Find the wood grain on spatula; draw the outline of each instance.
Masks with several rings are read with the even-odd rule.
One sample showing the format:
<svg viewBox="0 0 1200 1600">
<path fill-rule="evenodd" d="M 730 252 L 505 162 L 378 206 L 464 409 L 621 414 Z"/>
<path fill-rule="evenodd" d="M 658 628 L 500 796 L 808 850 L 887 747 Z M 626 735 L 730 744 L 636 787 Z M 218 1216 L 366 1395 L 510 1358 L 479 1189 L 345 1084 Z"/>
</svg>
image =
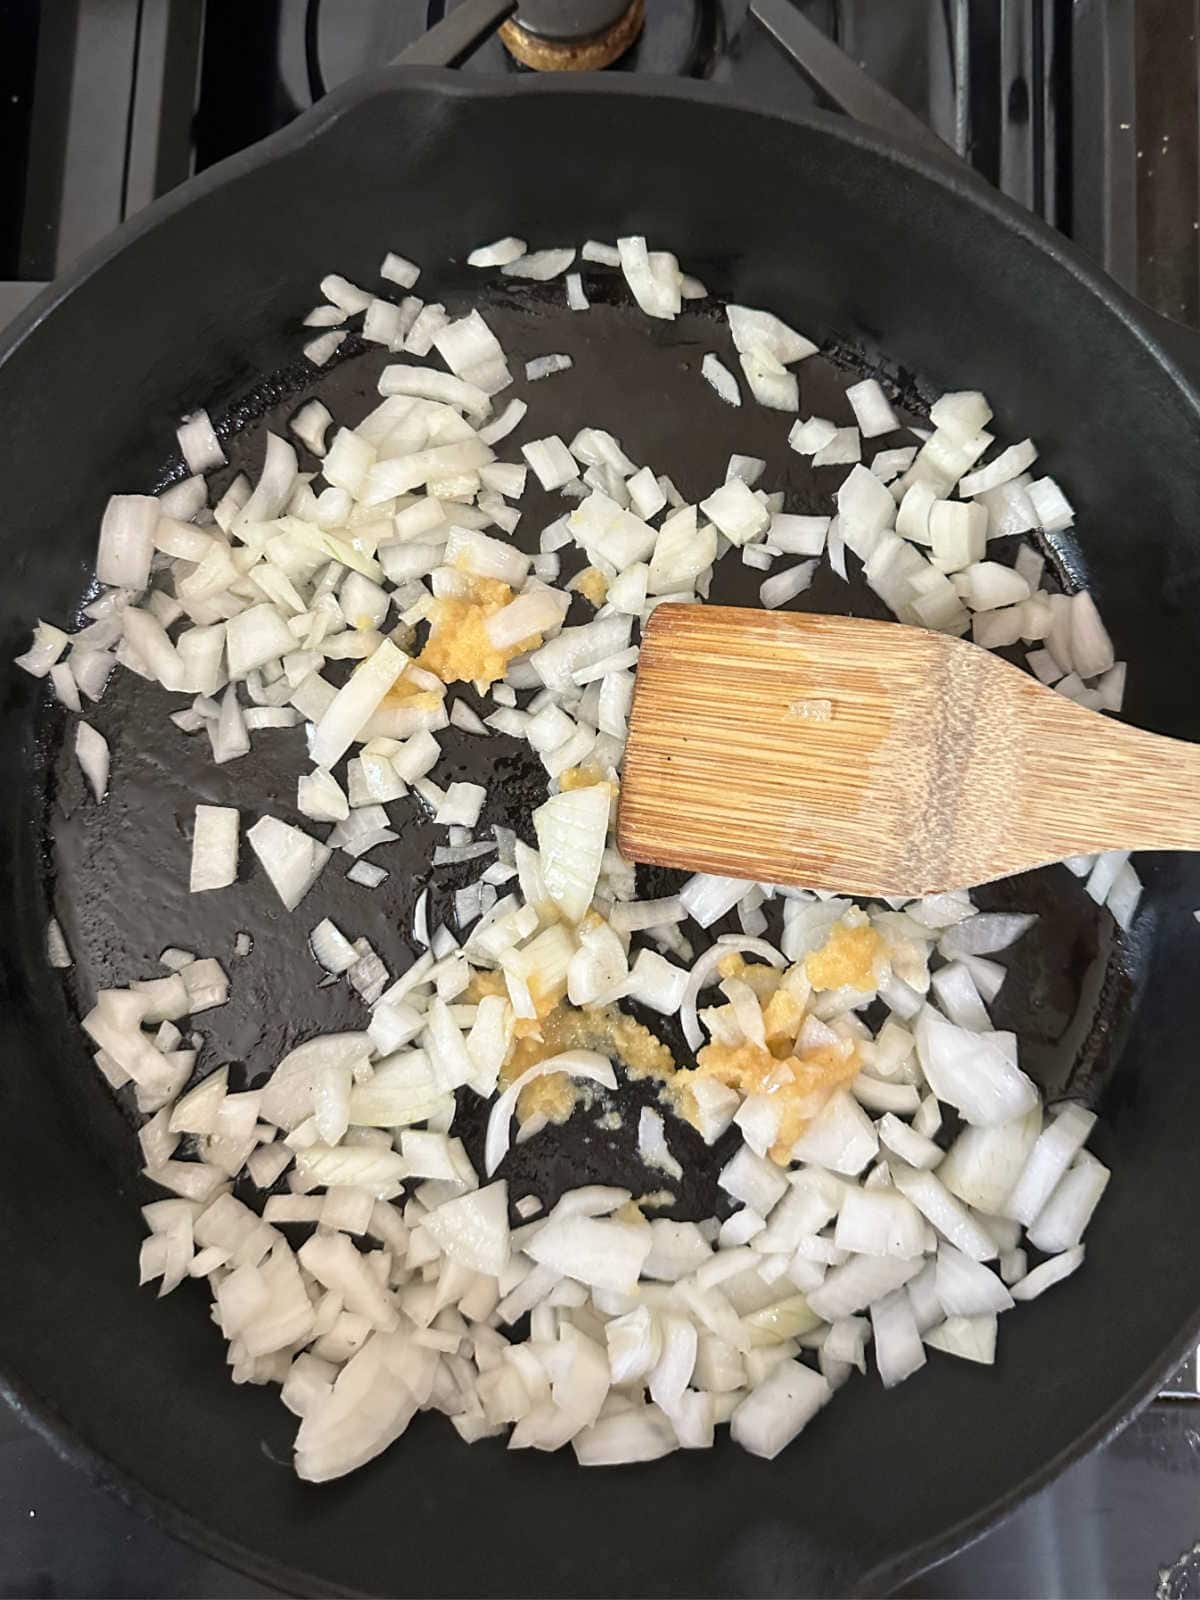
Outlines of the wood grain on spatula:
<svg viewBox="0 0 1200 1600">
<path fill-rule="evenodd" d="M 621 788 L 618 837 L 622 852 L 635 861 L 864 895 L 917 895 L 974 885 L 1071 855 L 1116 848 L 1200 848 L 1200 747 L 1140 731 L 1079 707 L 1002 659 L 968 642 L 900 624 L 778 611 L 668 604 L 655 610 L 643 636 Z"/>
</svg>

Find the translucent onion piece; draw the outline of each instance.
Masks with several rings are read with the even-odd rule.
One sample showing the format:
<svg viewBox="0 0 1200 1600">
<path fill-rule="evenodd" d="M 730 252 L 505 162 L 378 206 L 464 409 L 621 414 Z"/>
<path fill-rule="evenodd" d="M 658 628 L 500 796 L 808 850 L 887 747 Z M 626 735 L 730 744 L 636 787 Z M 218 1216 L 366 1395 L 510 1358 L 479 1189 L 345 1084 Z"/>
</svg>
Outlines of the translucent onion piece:
<svg viewBox="0 0 1200 1600">
<path fill-rule="evenodd" d="M 608 1058 L 595 1052 L 579 1050 L 561 1053 L 534 1064 L 517 1077 L 496 1100 L 490 1110 L 485 1143 L 485 1170 L 489 1176 L 495 1172 L 507 1153 L 510 1142 L 510 1122 L 520 1093 L 527 1084 L 546 1074 L 558 1072 L 595 1082 L 610 1090 L 616 1087 L 615 1073 Z"/>
</svg>

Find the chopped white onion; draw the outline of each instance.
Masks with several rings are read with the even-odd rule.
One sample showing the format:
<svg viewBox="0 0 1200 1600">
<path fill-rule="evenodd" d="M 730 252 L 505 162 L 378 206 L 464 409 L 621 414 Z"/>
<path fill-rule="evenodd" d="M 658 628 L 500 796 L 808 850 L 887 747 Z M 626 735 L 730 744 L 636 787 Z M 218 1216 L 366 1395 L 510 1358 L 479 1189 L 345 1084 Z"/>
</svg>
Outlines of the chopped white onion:
<svg viewBox="0 0 1200 1600">
<path fill-rule="evenodd" d="M 103 800 L 108 788 L 110 756 L 108 743 L 101 734 L 82 719 L 76 726 L 75 747 L 76 757 L 97 801 Z"/>
<path fill-rule="evenodd" d="M 845 393 L 851 406 L 862 437 L 871 438 L 890 432 L 899 427 L 899 422 L 880 384 L 874 379 L 866 379 L 850 386 Z"/>
<path fill-rule="evenodd" d="M 139 495 L 114 495 L 108 501 L 101 524 L 96 565 L 96 578 L 101 583 L 138 591 L 144 589 L 149 579 L 154 550 L 154 537 L 160 514 L 159 502 L 154 497 Z"/>
<path fill-rule="evenodd" d="M 502 267 L 518 260 L 526 253 L 527 245 L 525 241 L 509 235 L 488 245 L 478 247 L 470 252 L 467 258 L 467 264 L 476 268 Z"/>
<path fill-rule="evenodd" d="M 574 459 L 562 440 L 555 435 L 548 438 L 532 441 L 522 447 L 522 454 L 545 490 L 550 491 L 561 487 L 577 475 Z"/>
<path fill-rule="evenodd" d="M 236 808 L 201 804 L 195 807 L 189 889 L 194 893 L 227 887 L 236 881 L 238 854 L 239 816 Z"/>
<path fill-rule="evenodd" d="M 956 1027 L 927 1005 L 918 1018 L 916 1034 L 922 1069 L 937 1098 L 956 1106 L 966 1122 L 986 1127 L 1006 1122 L 1029 1111 L 1037 1102 L 1037 1089 L 1016 1064 L 1016 1039 L 1012 1034 L 976 1031 Z"/>
<path fill-rule="evenodd" d="M 704 356 L 701 366 L 701 374 L 722 400 L 734 407 L 741 405 L 741 396 L 736 377 L 722 361 L 713 353 L 708 353 Z"/>
<path fill-rule="evenodd" d="M 1011 1292 L 1015 1300 L 1026 1301 L 1035 1299 L 1048 1288 L 1070 1276 L 1081 1265 L 1084 1258 L 1085 1248 L 1082 1244 L 1051 1257 L 1012 1285 Z"/>
<path fill-rule="evenodd" d="M 381 277 L 403 288 L 412 288 L 419 278 L 420 268 L 410 261 L 393 252 L 388 252 L 385 256 L 379 270 Z"/>
<path fill-rule="evenodd" d="M 337 351 L 346 336 L 346 330 L 331 330 L 312 339 L 303 346 L 303 354 L 313 366 L 320 367 L 327 365 Z"/>
<path fill-rule="evenodd" d="M 760 601 L 765 609 L 776 609 L 792 600 L 810 586 L 818 564 L 816 560 L 811 560 L 781 572 L 764 581 L 759 590 Z"/>
<path fill-rule="evenodd" d="M 176 431 L 181 453 L 190 473 L 203 474 L 225 464 L 227 459 L 206 410 L 202 409 L 185 418 Z"/>
<path fill-rule="evenodd" d="M 500 267 L 504 276 L 539 281 L 547 281 L 564 273 L 574 262 L 576 255 L 575 249 L 569 247 L 537 251 L 519 256 Z"/>
<path fill-rule="evenodd" d="M 246 837 L 286 909 L 294 910 L 319 876 L 331 854 L 330 848 L 294 827 L 268 815 L 263 817 L 248 830 Z"/>
<path fill-rule="evenodd" d="M 65 631 L 39 620 L 34 629 L 33 643 L 30 649 L 22 655 L 14 658 L 14 663 L 35 677 L 44 677 L 52 670 L 69 643 L 69 636 Z"/>
</svg>

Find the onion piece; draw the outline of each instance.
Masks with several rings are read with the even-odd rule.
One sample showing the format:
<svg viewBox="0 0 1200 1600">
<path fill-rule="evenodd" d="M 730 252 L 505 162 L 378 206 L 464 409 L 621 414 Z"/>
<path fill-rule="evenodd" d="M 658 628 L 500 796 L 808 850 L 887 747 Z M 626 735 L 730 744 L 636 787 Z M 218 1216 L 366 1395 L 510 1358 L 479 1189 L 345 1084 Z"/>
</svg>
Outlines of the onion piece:
<svg viewBox="0 0 1200 1600">
<path fill-rule="evenodd" d="M 1074 1103 L 1067 1103 L 1061 1107 L 1036 1140 L 1025 1164 L 1003 1207 L 1003 1212 L 1028 1228 L 1035 1223 L 1044 1206 L 1089 1136 L 1096 1120 L 1095 1114 Z"/>
<path fill-rule="evenodd" d="M 1005 913 L 979 913 L 960 920 L 943 934 L 938 945 L 939 953 L 950 962 L 966 956 L 987 956 L 1007 949 L 1026 933 L 1038 918 L 1033 914 Z"/>
<path fill-rule="evenodd" d="M 963 1202 L 986 1214 L 1001 1214 L 1043 1128 L 1041 1105 L 1036 1105 L 1025 1115 L 991 1127 L 964 1127 L 938 1167 L 939 1180 Z"/>
<path fill-rule="evenodd" d="M 948 1317 L 942 1322 L 923 1334 L 924 1343 L 929 1347 L 963 1359 L 986 1365 L 994 1364 L 997 1327 L 996 1315 L 985 1315 Z"/>
<path fill-rule="evenodd" d="M 190 523 L 207 510 L 208 501 L 207 488 L 203 478 L 197 474 L 177 481 L 159 494 L 158 498 L 163 517 L 169 520 L 176 519 L 182 523 Z"/>
<path fill-rule="evenodd" d="M 973 1260 L 982 1261 L 994 1258 L 999 1252 L 995 1241 L 972 1215 L 941 1183 L 935 1173 L 909 1168 L 901 1161 L 895 1160 L 889 1164 L 895 1186 L 932 1224 L 948 1241 Z"/>
<path fill-rule="evenodd" d="M 855 1177 L 874 1159 L 878 1151 L 878 1139 L 874 1127 L 852 1095 L 843 1089 L 832 1094 L 822 1109 L 806 1126 L 792 1147 L 791 1158 L 822 1166 L 831 1171 Z"/>
<path fill-rule="evenodd" d="M 845 393 L 851 406 L 862 437 L 871 438 L 893 431 L 899 427 L 899 422 L 880 384 L 874 379 L 866 379 L 850 386 Z"/>
<path fill-rule="evenodd" d="M 670 1419 L 657 1405 L 641 1405 L 600 1419 L 576 1433 L 571 1441 L 578 1463 L 581 1467 L 614 1465 L 659 1460 L 679 1447 L 679 1440 Z"/>
<path fill-rule="evenodd" d="M 353 315 L 366 310 L 371 300 L 371 295 L 338 274 L 329 274 L 321 280 L 320 287 L 321 292 L 328 301 L 342 309 L 348 315 Z"/>
<path fill-rule="evenodd" d="M 1016 1038 L 1011 1033 L 975 1032 L 954 1026 L 927 1005 L 918 1017 L 916 1033 L 918 1051 L 927 1080 L 938 1098 L 957 1107 L 966 1122 L 986 1127 L 1006 1122 L 1029 1111 L 1037 1102 L 1037 1089 L 1016 1064 Z"/>
<path fill-rule="evenodd" d="M 77 685 L 70 664 L 64 661 L 52 667 L 49 674 L 53 691 L 58 702 L 70 711 L 81 712 L 82 706 Z"/>
<path fill-rule="evenodd" d="M 478 436 L 481 443 L 489 446 L 495 444 L 512 432 L 524 417 L 528 408 L 526 402 L 518 399 L 509 400 L 504 410 L 494 420 L 479 431 Z"/>
<path fill-rule="evenodd" d="M 771 313 L 739 305 L 730 305 L 725 308 L 735 347 L 742 353 L 766 354 L 781 366 L 788 366 L 815 353 L 818 347 L 811 341 L 789 327 Z"/>
<path fill-rule="evenodd" d="M 551 378 L 556 373 L 564 373 L 574 366 L 574 360 L 568 355 L 534 355 L 533 360 L 525 363 L 525 381 L 535 385 L 539 378 Z"/>
<path fill-rule="evenodd" d="M 498 1277 L 507 1265 L 510 1251 L 507 1194 L 507 1183 L 500 1181 L 451 1200 L 428 1213 L 422 1224 L 436 1241 L 448 1259 L 472 1271 Z"/>
<path fill-rule="evenodd" d="M 331 330 L 312 339 L 303 346 L 303 355 L 315 367 L 323 367 L 331 360 L 346 337 L 346 330 Z"/>
<path fill-rule="evenodd" d="M 420 269 L 417 265 L 393 252 L 387 252 L 379 269 L 380 277 L 405 289 L 413 288 L 420 275 Z"/>
<path fill-rule="evenodd" d="M 388 876 L 387 870 L 367 861 L 356 860 L 347 871 L 346 876 L 348 880 L 370 889 L 376 888 L 385 881 Z"/>
<path fill-rule="evenodd" d="M 383 396 L 407 395 L 439 402 L 456 408 L 473 417 L 485 418 L 491 411 L 491 399 L 483 389 L 452 374 L 403 363 L 385 366 L 378 380 L 378 391 Z"/>
<path fill-rule="evenodd" d="M 298 829 L 270 815 L 265 815 L 247 831 L 247 839 L 286 909 L 294 910 L 319 876 L 331 854 L 330 848 Z"/>
<path fill-rule="evenodd" d="M 310 755 L 316 765 L 329 769 L 342 756 L 370 719 L 407 665 L 409 659 L 386 638 L 370 658 L 366 660 L 336 694 L 329 706 L 318 722 L 310 744 Z"/>
<path fill-rule="evenodd" d="M 1044 477 L 1028 484 L 1027 493 L 1041 529 L 1047 533 L 1065 531 L 1074 525 L 1074 509 L 1053 478 Z"/>
<path fill-rule="evenodd" d="M 1028 1232 L 1028 1241 L 1037 1249 L 1050 1254 L 1066 1251 L 1078 1245 L 1111 1176 L 1109 1170 L 1086 1150 L 1081 1150 L 1070 1169 L 1059 1182 Z"/>
<path fill-rule="evenodd" d="M 884 1388 L 891 1387 L 903 1381 L 924 1364 L 926 1359 L 924 1346 L 916 1323 L 909 1295 L 902 1288 L 871 1305 L 870 1312 L 876 1363 Z"/>
<path fill-rule="evenodd" d="M 671 1178 L 683 1179 L 683 1169 L 671 1153 L 667 1138 L 667 1132 L 660 1114 L 650 1106 L 643 1106 L 638 1118 L 637 1133 L 637 1155 L 646 1166 L 654 1166 Z M 649 954 L 643 950 L 642 955 Z"/>
<path fill-rule="evenodd" d="M 327 972 L 338 975 L 348 971 L 359 959 L 358 952 L 330 919 L 326 918 L 312 928 L 309 935 L 309 942 L 314 958 Z M 333 1144 L 336 1140 L 326 1138 Z"/>
<path fill-rule="evenodd" d="M 741 545 L 765 532 L 770 524 L 771 514 L 749 487 L 738 478 L 726 483 L 700 504 L 700 509 L 733 544 Z"/>
<path fill-rule="evenodd" d="M 853 464 L 861 461 L 861 441 L 857 427 L 836 428 L 833 437 L 813 454 L 813 467 Z"/>
<path fill-rule="evenodd" d="M 915 446 L 878 451 L 873 457 L 870 464 L 872 473 L 886 484 L 891 482 L 910 467 L 916 452 Z"/>
<path fill-rule="evenodd" d="M 156 497 L 137 495 L 114 495 L 108 501 L 101 524 L 96 565 L 96 578 L 100 583 L 138 591 L 144 589 L 149 579 L 154 550 L 154 535 L 161 511 Z"/>
<path fill-rule="evenodd" d="M 1011 1286 L 1013 1299 L 1021 1301 L 1033 1300 L 1050 1287 L 1068 1277 L 1082 1264 L 1086 1248 L 1081 1244 L 1048 1259 Z"/>
<path fill-rule="evenodd" d="M 434 822 L 440 825 L 458 825 L 472 828 L 477 823 L 487 796 L 487 790 L 481 785 L 463 782 L 455 782 L 450 784 L 435 813 Z"/>
<path fill-rule="evenodd" d="M 616 241 L 621 270 L 640 308 L 648 315 L 671 321 L 681 310 L 680 276 L 677 269 L 671 274 L 662 258 L 650 255 L 644 236 L 627 236 Z"/>
<path fill-rule="evenodd" d="M 348 314 L 342 307 L 332 304 L 320 304 L 308 312 L 302 320 L 302 326 L 324 328 L 335 327 L 345 322 Z"/>
<path fill-rule="evenodd" d="M 494 394 L 511 382 L 502 347 L 478 311 L 474 310 L 460 319 L 448 322 L 433 334 L 433 343 L 449 368 L 458 376 L 485 389 L 490 394 Z"/>
<path fill-rule="evenodd" d="M 603 856 L 611 803 L 611 791 L 607 784 L 594 784 L 553 796 L 532 814 L 538 841 L 543 879 L 547 894 L 571 922 L 580 922 L 591 903 Z"/>
<path fill-rule="evenodd" d="M 195 807 L 189 888 L 190 892 L 195 893 L 227 887 L 236 881 L 238 853 L 239 815 L 236 808 L 200 804 Z"/>
<path fill-rule="evenodd" d="M 800 454 L 815 455 L 834 442 L 839 431 L 833 422 L 815 416 L 806 420 L 798 420 L 792 427 L 788 436 L 788 445 Z"/>
<path fill-rule="evenodd" d="M 1025 472 L 1037 458 L 1037 451 L 1031 440 L 1027 439 L 1002 451 L 992 463 L 962 478 L 959 484 L 959 493 L 964 499 L 995 488 Z"/>
<path fill-rule="evenodd" d="M 847 1186 L 839 1210 L 834 1240 L 836 1248 L 853 1253 L 913 1259 L 925 1254 L 925 1221 L 913 1205 L 895 1190 L 882 1189 L 869 1191 Z"/>
<path fill-rule="evenodd" d="M 206 410 L 200 409 L 192 415 L 185 417 L 176 432 L 181 452 L 189 471 L 194 474 L 202 474 L 226 464 L 227 459 Z"/>
<path fill-rule="evenodd" d="M 772 946 L 757 937 L 732 935 L 725 936 L 701 955 L 693 965 L 680 1007 L 681 1024 L 687 1044 L 694 1052 L 704 1044 L 704 1036 L 698 1021 L 696 1002 L 703 988 L 718 981 L 717 970 L 719 962 L 729 953 L 749 953 L 758 955 L 780 970 L 787 965 L 785 958 Z"/>
<path fill-rule="evenodd" d="M 567 1051 L 540 1061 L 528 1068 L 509 1084 L 490 1109 L 485 1142 L 485 1171 L 490 1177 L 503 1160 L 509 1148 L 511 1119 L 520 1093 L 527 1084 L 548 1073 L 561 1072 L 572 1078 L 580 1078 L 595 1082 L 610 1090 L 616 1089 L 616 1080 L 612 1065 L 608 1058 L 595 1052 L 581 1051 Z"/>
<path fill-rule="evenodd" d="M 500 266 L 503 276 L 539 281 L 547 281 L 562 274 L 573 264 L 576 254 L 575 248 L 548 249 L 521 255 Z"/>
<path fill-rule="evenodd" d="M 832 1397 L 834 1391 L 824 1377 L 798 1361 L 784 1360 L 738 1405 L 731 1418 L 731 1437 L 750 1453 L 771 1461 L 793 1440 Z"/>
<path fill-rule="evenodd" d="M 216 721 L 208 721 L 207 726 L 214 764 L 222 764 L 248 754 L 250 747 L 249 735 L 237 697 L 235 687 L 231 682 L 223 695 Z"/>
<path fill-rule="evenodd" d="M 76 727 L 75 748 L 76 757 L 97 801 L 103 800 L 108 788 L 110 761 L 109 746 L 104 737 L 86 722 L 81 720 Z"/>
<path fill-rule="evenodd" d="M 679 899 L 686 913 L 702 928 L 707 928 L 729 912 L 752 888 L 750 881 L 702 873 L 697 873 L 687 880 L 680 892 Z M 784 964 L 781 958 L 777 964 Z"/>
<path fill-rule="evenodd" d="M 70 636 L 63 630 L 39 620 L 35 627 L 31 648 L 22 655 L 14 658 L 14 664 L 36 677 L 45 677 L 59 660 L 70 641 Z"/>
<path fill-rule="evenodd" d="M 1083 679 L 1097 677 L 1112 668 L 1115 658 L 1112 642 L 1088 591 L 1082 590 L 1070 598 L 1070 657 L 1073 668 Z"/>
<path fill-rule="evenodd" d="M 534 1260 L 593 1288 L 626 1294 L 635 1290 L 641 1269 L 651 1249 L 650 1231 L 644 1226 L 594 1216 L 553 1214 L 524 1246 L 525 1252 Z"/>
<path fill-rule="evenodd" d="M 51 915 L 47 923 L 46 942 L 47 959 L 51 967 L 57 969 L 66 969 L 72 966 L 73 962 L 60 925 L 57 919 Z"/>
<path fill-rule="evenodd" d="M 767 544 L 783 553 L 818 558 L 824 551 L 831 520 L 827 517 L 804 516 L 780 513 L 772 516 L 767 536 Z"/>
<path fill-rule="evenodd" d="M 289 428 L 313 454 L 320 458 L 326 454 L 325 436 L 333 420 L 332 415 L 321 401 L 313 399 L 304 404 L 289 423 Z"/>
<path fill-rule="evenodd" d="M 783 370 L 773 358 L 757 352 L 743 352 L 738 359 L 753 397 L 762 405 L 773 409 L 794 413 L 799 408 L 799 388 L 796 376 Z"/>
<path fill-rule="evenodd" d="M 467 264 L 476 268 L 502 267 L 516 261 L 526 253 L 527 247 L 526 241 L 509 235 L 488 245 L 478 247 L 471 251 L 467 258 Z"/>
<path fill-rule="evenodd" d="M 235 533 L 248 524 L 267 521 L 277 516 L 285 504 L 295 484 L 298 468 L 295 451 L 291 443 L 268 431 L 264 464 L 259 480 L 245 505 L 234 520 Z"/>
<path fill-rule="evenodd" d="M 943 1241 L 938 1249 L 934 1283 L 936 1297 L 946 1316 L 970 1316 L 999 1313 L 1012 1307 L 1012 1297 L 1003 1283 L 992 1270 L 955 1247 Z"/>
<path fill-rule="evenodd" d="M 523 456 L 545 490 L 550 491 L 560 488 L 576 476 L 576 468 L 574 460 L 566 446 L 557 435 L 533 441 L 521 447 Z"/>
<path fill-rule="evenodd" d="M 1119 927 L 1126 932 L 1131 928 L 1142 893 L 1142 883 L 1131 862 L 1126 862 L 1119 870 L 1107 896 L 1105 904 Z"/>
<path fill-rule="evenodd" d="M 721 399 L 730 405 L 736 407 L 741 405 L 741 396 L 736 376 L 714 353 L 708 353 L 704 356 L 701 366 L 701 374 Z"/>
<path fill-rule="evenodd" d="M 765 609 L 776 609 L 786 604 L 809 588 L 818 565 L 817 560 L 809 560 L 764 580 L 759 590 L 760 602 Z"/>
</svg>

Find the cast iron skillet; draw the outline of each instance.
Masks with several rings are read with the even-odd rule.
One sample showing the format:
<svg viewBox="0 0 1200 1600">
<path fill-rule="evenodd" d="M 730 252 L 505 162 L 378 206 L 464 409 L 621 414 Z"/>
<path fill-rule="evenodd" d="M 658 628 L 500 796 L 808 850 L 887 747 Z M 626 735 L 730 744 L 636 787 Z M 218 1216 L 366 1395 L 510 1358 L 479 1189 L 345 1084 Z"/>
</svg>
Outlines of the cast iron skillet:
<svg viewBox="0 0 1200 1600">
<path fill-rule="evenodd" d="M 1190 858 L 1143 858 L 1148 899 L 1135 942 L 1115 944 L 1106 918 L 1086 914 L 1064 871 L 996 891 L 1046 911 L 1047 937 L 1021 956 L 1010 988 L 1029 995 L 1030 1064 L 1049 1091 L 1097 1098 L 1106 1116 L 1099 1151 L 1117 1170 L 1090 1235 L 1087 1270 L 1008 1320 L 994 1372 L 938 1360 L 892 1395 L 856 1381 L 780 1461 L 768 1466 L 730 1448 L 584 1476 L 569 1459 L 462 1445 L 442 1419 L 420 1417 L 399 1448 L 351 1479 L 318 1489 L 296 1483 L 287 1464 L 292 1424 L 272 1394 L 230 1386 L 197 1293 L 180 1292 L 156 1307 L 134 1285 L 139 1223 L 127 1124 L 87 1059 L 75 1017 L 94 984 L 147 970 L 166 941 L 226 957 L 235 999 L 206 1026 L 213 1054 L 261 1068 L 295 1035 L 339 1025 L 338 1001 L 318 1000 L 295 955 L 299 934 L 249 867 L 225 908 L 198 907 L 183 892 L 191 804 L 210 797 L 289 815 L 296 758 L 265 741 L 248 762 L 212 770 L 163 725 L 164 697 L 117 687 L 97 718 L 114 743 L 114 790 L 101 824 L 61 750 L 62 722 L 27 678 L 8 672 L 3 702 L 2 887 L 11 912 L 2 958 L 0 1113 L 0 1366 L 9 1396 L 66 1452 L 178 1533 L 258 1577 L 301 1591 L 449 1594 L 796 1594 L 886 1590 L 976 1535 L 1141 1405 L 1198 1335 L 1200 1278 L 1194 1244 L 1200 1173 L 1192 1148 L 1200 1101 L 1191 1045 L 1200 871 Z M 31 617 L 69 617 L 86 585 L 104 497 L 178 474 L 172 426 L 182 412 L 205 401 L 255 465 L 255 420 L 319 387 L 349 419 L 367 404 L 369 364 L 350 361 L 318 383 L 295 361 L 298 321 L 330 267 L 369 283 L 385 247 L 416 255 L 453 298 L 466 276 L 436 269 L 479 241 L 514 231 L 542 245 L 640 231 L 677 253 L 724 296 L 770 307 L 864 363 L 886 358 L 909 398 L 972 382 L 993 398 L 1001 437 L 1029 430 L 1079 508 L 1079 541 L 1054 553 L 1060 574 L 1087 575 L 1131 671 L 1128 716 L 1160 732 L 1196 738 L 1194 588 L 1200 577 L 1200 404 L 1136 308 L 1048 232 L 967 178 L 834 119 L 770 117 L 695 87 L 609 80 L 496 82 L 388 71 L 353 84 L 288 130 L 152 207 L 37 303 L 0 345 L 0 438 L 6 442 L 1 649 L 21 649 Z M 716 322 L 651 329 L 605 307 L 577 325 L 536 293 L 496 305 L 518 355 L 568 348 L 602 374 L 538 397 L 541 432 L 605 422 L 692 494 L 720 477 L 730 447 L 771 456 L 799 507 L 821 503 L 830 486 L 797 475 L 766 415 L 717 429 L 696 371 L 703 348 L 726 349 Z M 395 968 L 405 959 L 402 917 L 425 846 L 416 832 L 396 846 L 389 901 L 349 895 L 334 870 L 305 905 L 371 937 Z M 549 1192 L 599 1156 L 583 1136 L 529 1166 L 522 1179 Z M 64 919 L 79 967 L 65 984 L 45 966 L 41 937 L 50 907 Z M 802 408 L 833 385 L 834 362 L 802 375 Z M 256 934 L 255 955 L 236 967 L 231 939 L 244 926 Z M 528 781 L 500 763 L 497 790 Z M 833 586 L 813 603 L 846 605 Z"/>
</svg>

